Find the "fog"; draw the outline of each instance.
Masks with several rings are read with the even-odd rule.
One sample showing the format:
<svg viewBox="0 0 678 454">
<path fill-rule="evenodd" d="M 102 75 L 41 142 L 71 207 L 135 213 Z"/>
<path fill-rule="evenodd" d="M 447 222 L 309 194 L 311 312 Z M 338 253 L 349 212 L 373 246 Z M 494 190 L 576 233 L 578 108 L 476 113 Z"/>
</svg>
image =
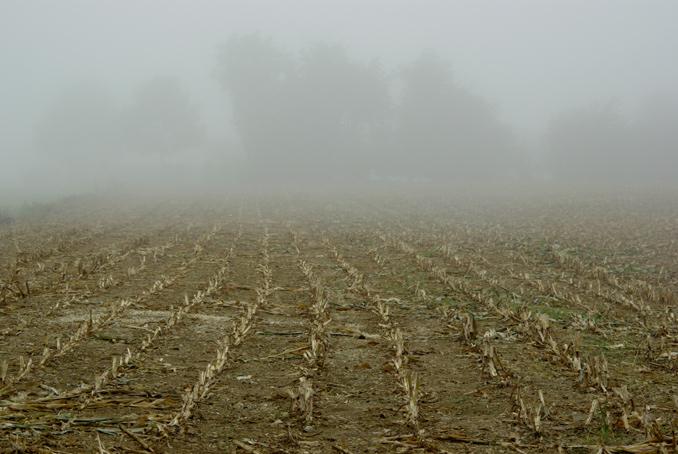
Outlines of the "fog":
<svg viewBox="0 0 678 454">
<path fill-rule="evenodd" d="M 336 188 L 422 185 L 532 187 L 661 187 L 675 185 L 678 167 L 678 3 L 673 1 L 554 1 L 550 0 L 478 1 L 172 1 L 2 0 L 0 12 L 0 203 L 16 203 L 73 194 L 110 192 L 147 193 L 215 192 L 256 187 Z"/>
</svg>

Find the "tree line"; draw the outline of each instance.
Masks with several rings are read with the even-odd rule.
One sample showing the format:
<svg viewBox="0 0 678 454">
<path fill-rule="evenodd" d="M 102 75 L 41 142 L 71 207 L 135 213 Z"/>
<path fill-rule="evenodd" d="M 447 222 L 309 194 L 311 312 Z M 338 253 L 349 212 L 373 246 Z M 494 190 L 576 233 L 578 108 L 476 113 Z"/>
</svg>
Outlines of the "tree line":
<svg viewBox="0 0 678 454">
<path fill-rule="evenodd" d="M 510 169 L 517 170 L 519 157 L 510 129 L 500 121 L 488 102 L 455 83 L 447 64 L 433 52 L 427 52 L 395 74 L 388 75 L 377 61 L 361 62 L 352 59 L 341 46 L 319 44 L 296 55 L 277 48 L 271 40 L 257 35 L 233 37 L 222 50 L 218 75 L 231 100 L 235 125 L 243 146 L 249 157 L 252 171 L 270 178 L 339 179 L 393 178 L 464 179 L 504 176 Z"/>
<path fill-rule="evenodd" d="M 318 44 L 295 53 L 281 48 L 269 38 L 256 34 L 234 36 L 221 48 L 216 65 L 215 77 L 233 114 L 230 126 L 224 118 L 224 128 L 234 129 L 245 159 L 237 164 L 225 160 L 218 164 L 244 179 L 254 177 L 274 181 L 362 181 L 371 180 L 463 182 L 478 180 L 515 180 L 547 178 L 564 182 L 602 182 L 673 181 L 678 169 L 678 97 L 668 94 L 650 98 L 632 119 L 620 113 L 613 104 L 577 109 L 553 116 L 534 155 L 540 157 L 540 166 L 535 166 L 521 141 L 486 99 L 458 83 L 448 63 L 434 52 L 426 52 L 398 69 L 388 71 L 377 61 L 359 61 L 337 44 Z M 96 84 L 77 84 L 65 90 L 36 124 L 35 145 L 45 161 L 77 160 L 82 167 L 95 169 L 124 159 L 146 165 L 158 158 L 197 155 L 212 146 L 199 109 L 187 89 L 175 78 L 154 78 L 140 85 L 125 106 Z"/>
</svg>

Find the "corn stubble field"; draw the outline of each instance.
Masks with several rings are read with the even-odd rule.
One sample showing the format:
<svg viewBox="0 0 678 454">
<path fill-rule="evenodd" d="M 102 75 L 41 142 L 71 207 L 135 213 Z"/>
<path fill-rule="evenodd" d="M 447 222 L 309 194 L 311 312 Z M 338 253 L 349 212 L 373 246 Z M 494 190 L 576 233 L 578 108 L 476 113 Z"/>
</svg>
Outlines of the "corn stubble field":
<svg viewBox="0 0 678 454">
<path fill-rule="evenodd" d="M 382 197 L 324 199 L 244 197 L 208 202 L 128 203 L 84 200 L 59 203 L 0 228 L 0 450 L 10 452 L 229 452 L 240 453 L 483 452 L 572 452 L 627 453 L 676 452 L 678 337 L 678 205 L 669 198 L 566 199 L 511 202 Z"/>
</svg>

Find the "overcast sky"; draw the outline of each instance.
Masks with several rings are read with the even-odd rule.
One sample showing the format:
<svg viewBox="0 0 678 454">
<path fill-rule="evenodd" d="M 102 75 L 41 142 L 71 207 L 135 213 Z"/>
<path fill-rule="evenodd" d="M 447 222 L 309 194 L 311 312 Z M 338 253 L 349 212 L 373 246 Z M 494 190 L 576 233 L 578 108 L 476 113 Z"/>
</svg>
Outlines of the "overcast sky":
<svg viewBox="0 0 678 454">
<path fill-rule="evenodd" d="M 638 0 L 577 1 L 527 0 L 496 1 L 296 0 L 261 1 L 155 0 L 1 0 L 0 5 L 0 147 L 3 166 L 29 138 L 36 119 L 65 84 L 80 80 L 99 80 L 120 95 L 155 75 L 179 76 L 205 111 L 213 135 L 226 134 L 227 112 L 225 96 L 213 77 L 218 46 L 234 33 L 261 32 L 287 48 L 298 49 L 316 41 L 339 42 L 359 58 L 379 58 L 387 70 L 395 70 L 425 49 L 434 49 L 450 61 L 458 82 L 490 99 L 505 120 L 525 135 L 535 135 L 555 112 L 585 104 L 614 101 L 623 109 L 631 109 L 640 99 L 653 92 L 675 90 L 678 73 L 678 1 Z"/>
</svg>

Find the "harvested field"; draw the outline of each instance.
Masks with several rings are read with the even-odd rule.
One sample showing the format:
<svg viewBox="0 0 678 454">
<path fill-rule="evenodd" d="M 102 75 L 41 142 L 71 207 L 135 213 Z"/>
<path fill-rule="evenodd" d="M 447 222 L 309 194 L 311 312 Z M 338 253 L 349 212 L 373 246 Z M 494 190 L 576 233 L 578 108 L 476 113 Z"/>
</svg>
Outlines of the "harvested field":
<svg viewBox="0 0 678 454">
<path fill-rule="evenodd" d="M 125 204 L 99 200 L 52 207 L 46 215 L 0 226 L 0 450 L 10 452 L 217 452 L 248 453 L 481 452 L 571 452 L 630 453 L 677 452 L 674 430 L 678 420 L 678 204 L 673 198 L 641 197 L 509 201 L 387 197 L 327 199 L 251 197 L 199 203 L 168 202 Z"/>
</svg>

